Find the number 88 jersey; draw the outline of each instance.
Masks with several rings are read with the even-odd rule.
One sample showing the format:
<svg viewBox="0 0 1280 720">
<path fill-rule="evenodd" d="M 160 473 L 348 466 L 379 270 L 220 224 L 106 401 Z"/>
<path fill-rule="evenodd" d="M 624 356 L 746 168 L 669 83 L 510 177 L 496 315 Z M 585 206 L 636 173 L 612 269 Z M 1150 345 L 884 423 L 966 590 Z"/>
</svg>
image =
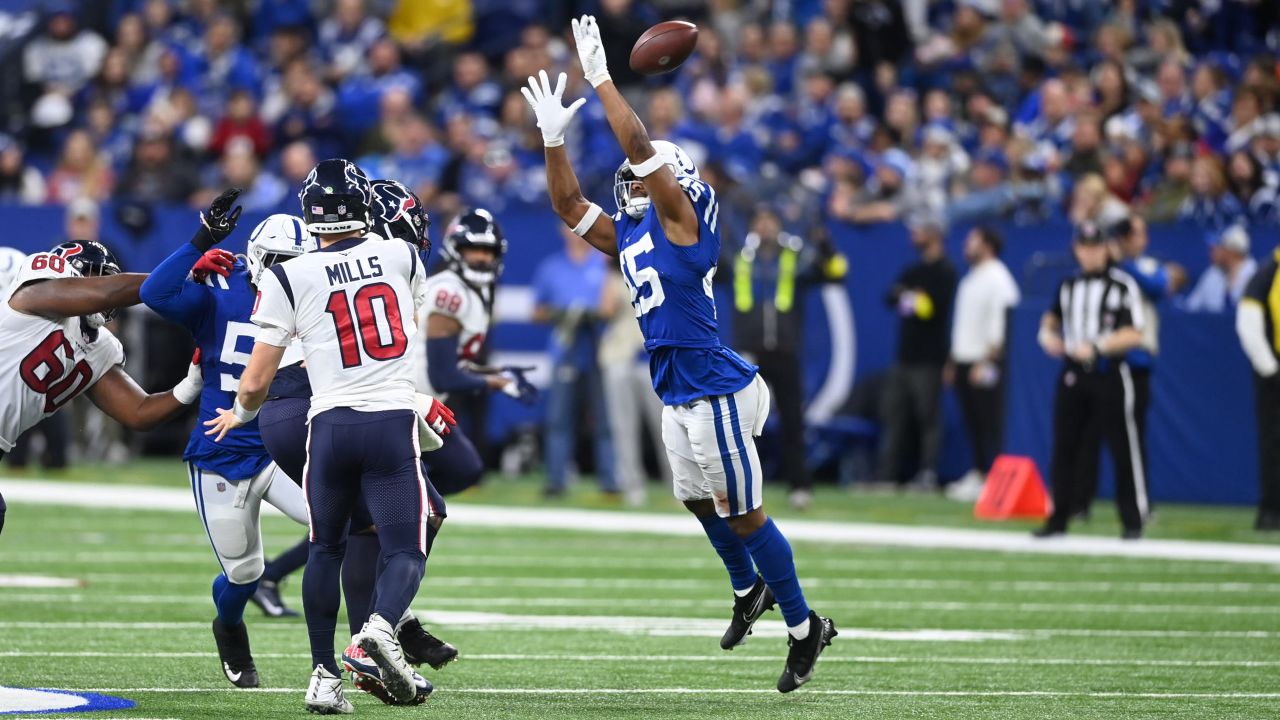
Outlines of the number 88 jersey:
<svg viewBox="0 0 1280 720">
<path fill-rule="evenodd" d="M 457 321 L 461 327 L 458 337 L 457 356 L 459 360 L 477 361 L 489 330 L 491 319 L 490 309 L 479 292 L 452 270 L 444 270 L 427 278 L 425 289 L 425 305 L 418 315 L 421 335 L 426 338 L 428 320 L 431 315 L 440 315 Z M 417 358 L 417 386 L 419 392 L 444 399 L 443 395 L 432 388 L 428 379 L 425 342 L 420 342 L 414 347 Z"/>
<path fill-rule="evenodd" d="M 700 228 L 697 245 L 681 247 L 670 242 L 652 205 L 638 221 L 621 211 L 613 217 L 622 273 L 631 292 L 632 304 L 651 357 L 650 367 L 654 388 L 666 405 L 679 405 L 706 396 L 730 394 L 747 386 L 753 379 L 757 369 L 720 342 L 712 284 L 720 253 L 719 207 L 713 188 L 697 178 L 685 176 L 678 178 L 681 187 L 694 206 Z"/>
<path fill-rule="evenodd" d="M 11 285 L 0 294 L 4 302 L 0 309 L 0 390 L 0 451 L 8 452 L 21 434 L 55 412 L 75 397 L 83 393 L 113 367 L 125 363 L 122 344 L 104 327 L 86 334 L 79 317 L 56 319 L 16 312 L 9 305 L 9 299 L 16 290 L 29 282 L 78 276 L 61 257 L 50 253 L 39 253 L 29 257 Z"/>
</svg>

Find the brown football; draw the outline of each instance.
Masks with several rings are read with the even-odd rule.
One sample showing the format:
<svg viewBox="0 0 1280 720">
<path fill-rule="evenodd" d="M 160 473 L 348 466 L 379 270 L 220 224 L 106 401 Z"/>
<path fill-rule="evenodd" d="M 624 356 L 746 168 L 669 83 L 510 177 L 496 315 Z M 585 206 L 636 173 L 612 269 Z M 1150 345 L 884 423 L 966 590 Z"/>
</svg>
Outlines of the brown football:
<svg viewBox="0 0 1280 720">
<path fill-rule="evenodd" d="M 691 55 L 697 44 L 698 30 L 694 24 L 684 21 L 668 21 L 657 24 L 645 31 L 632 48 L 629 63 L 633 71 L 646 75 L 654 75 L 668 72 L 678 67 Z"/>
</svg>

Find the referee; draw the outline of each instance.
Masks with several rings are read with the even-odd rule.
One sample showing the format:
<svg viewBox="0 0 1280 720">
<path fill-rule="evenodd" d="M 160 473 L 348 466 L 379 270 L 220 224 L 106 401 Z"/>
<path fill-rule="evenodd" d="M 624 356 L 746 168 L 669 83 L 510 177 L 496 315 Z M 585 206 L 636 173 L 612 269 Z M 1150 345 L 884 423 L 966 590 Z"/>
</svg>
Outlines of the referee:
<svg viewBox="0 0 1280 720">
<path fill-rule="evenodd" d="M 1050 471 L 1055 510 L 1045 525 L 1033 534 L 1040 538 L 1065 534 L 1070 516 L 1080 504 L 1081 494 L 1088 492 L 1088 475 L 1096 470 L 1102 441 L 1110 448 L 1115 467 L 1116 499 L 1125 539 L 1140 539 L 1148 509 L 1146 481 L 1134 408 L 1134 382 L 1125 355 L 1143 342 L 1144 312 L 1140 291 L 1131 276 L 1112 266 L 1101 231 L 1090 222 L 1077 227 L 1072 246 L 1080 271 L 1062 282 L 1050 310 L 1043 316 L 1038 339 L 1046 354 L 1064 360 L 1056 394 L 1054 413 L 1054 445 Z"/>
<path fill-rule="evenodd" d="M 1255 527 L 1259 531 L 1280 532 L 1280 249 L 1277 249 L 1252 278 L 1237 309 L 1236 327 L 1243 347 L 1254 369 L 1259 459 L 1260 502 Z"/>
</svg>

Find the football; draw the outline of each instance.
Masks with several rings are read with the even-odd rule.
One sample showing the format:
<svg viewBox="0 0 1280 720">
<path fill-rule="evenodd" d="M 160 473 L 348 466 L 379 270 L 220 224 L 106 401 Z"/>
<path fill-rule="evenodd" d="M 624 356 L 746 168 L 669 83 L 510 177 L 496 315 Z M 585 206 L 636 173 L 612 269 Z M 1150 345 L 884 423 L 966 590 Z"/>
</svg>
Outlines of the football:
<svg viewBox="0 0 1280 720">
<path fill-rule="evenodd" d="M 668 21 L 657 24 L 644 32 L 633 47 L 629 62 L 631 69 L 641 74 L 648 75 L 662 74 L 673 70 L 679 66 L 691 55 L 697 44 L 698 30 L 694 24 L 684 21 Z"/>
</svg>

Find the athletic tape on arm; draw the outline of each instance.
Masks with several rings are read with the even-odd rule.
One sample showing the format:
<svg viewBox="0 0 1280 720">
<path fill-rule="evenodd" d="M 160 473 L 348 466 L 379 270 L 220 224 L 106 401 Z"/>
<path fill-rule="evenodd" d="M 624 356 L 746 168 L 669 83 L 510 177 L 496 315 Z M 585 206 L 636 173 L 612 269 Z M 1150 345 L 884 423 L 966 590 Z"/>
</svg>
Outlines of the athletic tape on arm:
<svg viewBox="0 0 1280 720">
<path fill-rule="evenodd" d="M 589 231 L 599 217 L 603 212 L 602 208 L 596 203 L 591 203 L 587 211 L 577 224 L 572 228 L 572 232 L 579 237 L 584 237 Z"/>
<path fill-rule="evenodd" d="M 637 178 L 644 178 L 652 174 L 666 164 L 665 159 L 659 154 L 655 153 L 652 157 L 638 164 L 633 163 L 629 163 L 630 168 Z"/>
</svg>

